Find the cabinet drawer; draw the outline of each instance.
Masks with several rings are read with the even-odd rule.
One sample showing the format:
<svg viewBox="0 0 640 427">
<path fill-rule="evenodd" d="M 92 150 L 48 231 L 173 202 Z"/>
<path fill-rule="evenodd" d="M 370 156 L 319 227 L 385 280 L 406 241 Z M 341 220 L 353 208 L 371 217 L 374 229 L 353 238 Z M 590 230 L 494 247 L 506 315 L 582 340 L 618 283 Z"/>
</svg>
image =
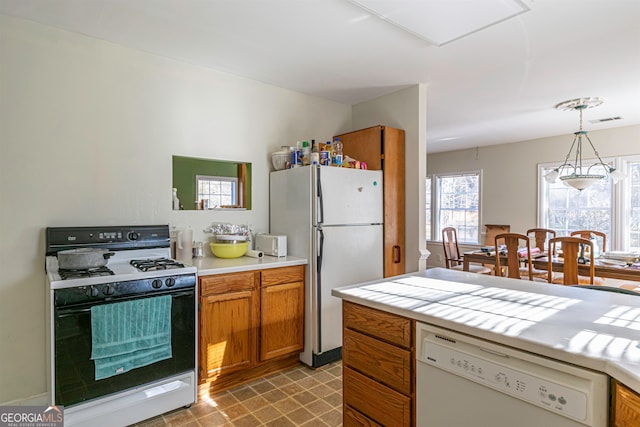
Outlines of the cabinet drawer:
<svg viewBox="0 0 640 427">
<path fill-rule="evenodd" d="M 286 283 L 298 282 L 299 281 L 304 281 L 304 265 L 296 266 L 262 270 L 261 286 L 268 286 Z"/>
<path fill-rule="evenodd" d="M 345 329 L 343 337 L 343 363 L 380 382 L 404 394 L 411 395 L 412 385 L 412 362 L 411 351 L 397 347 L 351 330 Z"/>
<path fill-rule="evenodd" d="M 392 314 L 344 301 L 343 317 L 344 327 L 366 334 L 405 348 L 413 348 L 413 337 L 414 333 L 411 320 Z"/>
<path fill-rule="evenodd" d="M 614 411 L 614 427 L 636 427 L 640 425 L 640 395 L 620 384 L 614 381 L 615 387 L 615 391 L 614 400 L 615 404 Z"/>
<path fill-rule="evenodd" d="M 389 427 L 402 426 L 410 426 L 412 410 L 410 397 L 405 396 L 347 367 L 343 367 L 343 384 L 344 404 L 350 406 L 367 417 L 382 425 Z"/>
<path fill-rule="evenodd" d="M 244 273 L 235 273 L 216 275 L 204 276 L 199 278 L 200 290 L 202 296 L 231 292 L 250 290 L 254 290 L 256 281 L 255 278 L 258 273 L 254 272 L 248 272 Z"/>
<path fill-rule="evenodd" d="M 384 427 L 362 414 L 347 405 L 343 410 L 343 417 L 344 427 Z"/>
</svg>

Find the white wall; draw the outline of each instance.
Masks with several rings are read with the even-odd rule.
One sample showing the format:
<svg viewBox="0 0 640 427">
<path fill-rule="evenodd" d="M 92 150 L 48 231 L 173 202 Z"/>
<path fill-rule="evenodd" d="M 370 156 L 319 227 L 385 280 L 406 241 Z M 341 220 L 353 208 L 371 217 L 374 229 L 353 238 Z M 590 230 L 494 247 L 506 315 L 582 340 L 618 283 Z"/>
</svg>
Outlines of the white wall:
<svg viewBox="0 0 640 427">
<path fill-rule="evenodd" d="M 361 129 L 377 125 L 384 125 L 405 130 L 405 239 L 405 264 L 407 272 L 417 271 L 425 268 L 425 261 L 423 252 L 425 248 L 425 214 L 424 207 L 426 163 L 426 106 L 427 90 L 425 84 L 419 84 L 372 101 L 359 104 L 353 107 L 353 125 L 351 130 Z"/>
<path fill-rule="evenodd" d="M 203 239 L 202 229 L 216 220 L 253 224 L 258 231 L 268 231 L 268 176 L 271 152 L 302 139 L 326 140 L 351 127 L 351 107 L 145 53 L 0 14 L 0 237 L 0 402 L 22 399 L 45 393 L 45 317 L 44 228 L 48 226 L 148 224 L 192 225 L 196 239 Z M 253 166 L 253 210 L 244 212 L 170 211 L 172 155 L 179 155 L 251 162 Z"/>
<path fill-rule="evenodd" d="M 537 218 L 538 164 L 542 163 L 561 162 L 565 158 L 573 139 L 572 134 L 558 136 L 502 145 L 497 145 L 474 149 L 430 154 L 427 163 L 427 174 L 481 170 L 483 174 L 481 208 L 481 228 L 484 232 L 484 224 L 510 224 L 512 232 L 523 232 L 538 225 Z M 589 135 L 601 157 L 640 154 L 640 126 L 629 126 L 607 130 L 589 130 Z M 428 261 L 429 266 L 444 266 L 442 258 L 443 249 L 441 243 L 430 242 L 427 246 L 433 254 Z M 585 158 L 595 157 L 589 147 L 584 154 Z"/>
</svg>

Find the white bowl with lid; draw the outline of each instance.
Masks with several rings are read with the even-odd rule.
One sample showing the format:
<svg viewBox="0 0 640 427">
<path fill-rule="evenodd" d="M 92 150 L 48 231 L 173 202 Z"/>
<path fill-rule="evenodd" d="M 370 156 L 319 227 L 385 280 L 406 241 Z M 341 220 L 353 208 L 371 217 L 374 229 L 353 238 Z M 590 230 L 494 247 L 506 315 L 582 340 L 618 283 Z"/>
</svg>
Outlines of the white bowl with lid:
<svg viewBox="0 0 640 427">
<path fill-rule="evenodd" d="M 280 151 L 272 153 L 271 157 L 273 166 L 276 171 L 286 169 L 287 164 L 290 160 L 290 154 L 289 147 L 282 146 Z"/>
</svg>

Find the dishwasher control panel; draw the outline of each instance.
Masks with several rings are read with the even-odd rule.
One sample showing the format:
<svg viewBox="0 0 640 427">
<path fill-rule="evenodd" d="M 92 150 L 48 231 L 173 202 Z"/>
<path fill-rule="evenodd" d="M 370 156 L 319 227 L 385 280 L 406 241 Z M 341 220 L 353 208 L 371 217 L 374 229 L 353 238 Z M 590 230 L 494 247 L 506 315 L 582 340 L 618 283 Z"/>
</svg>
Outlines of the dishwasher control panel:
<svg viewBox="0 0 640 427">
<path fill-rule="evenodd" d="M 607 381 L 605 375 L 600 374 L 557 361 L 450 331 L 438 334 L 436 326 L 417 324 L 418 349 L 417 354 L 418 364 L 424 363 L 529 403 L 590 426 L 595 418 L 602 418 L 600 406 L 597 402 L 606 400 Z"/>
<path fill-rule="evenodd" d="M 422 361 L 489 387 L 518 398 L 566 415 L 572 418 L 583 421 L 587 418 L 587 396 L 586 392 L 567 387 L 544 378 L 506 366 L 512 364 L 512 358 L 487 352 L 488 355 L 504 359 L 503 364 L 498 361 L 473 355 L 443 346 L 433 342 L 428 342 L 423 345 Z"/>
</svg>

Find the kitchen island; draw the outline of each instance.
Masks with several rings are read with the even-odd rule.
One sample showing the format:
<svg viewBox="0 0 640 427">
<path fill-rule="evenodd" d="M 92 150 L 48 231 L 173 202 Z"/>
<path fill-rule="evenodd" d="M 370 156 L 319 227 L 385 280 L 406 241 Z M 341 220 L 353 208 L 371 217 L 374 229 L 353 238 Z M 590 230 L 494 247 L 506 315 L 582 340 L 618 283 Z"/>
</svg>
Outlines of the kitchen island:
<svg viewBox="0 0 640 427">
<path fill-rule="evenodd" d="M 382 344 L 393 343 L 385 351 L 389 360 L 385 364 L 395 363 L 415 370 L 415 343 L 409 340 L 397 341 L 397 337 L 409 335 L 406 330 L 415 331 L 415 321 L 444 328 L 481 339 L 607 374 L 614 380 L 615 405 L 622 405 L 621 412 L 634 405 L 636 412 L 629 415 L 634 421 L 640 420 L 638 400 L 626 406 L 620 397 L 627 394 L 635 399 L 640 391 L 640 297 L 607 292 L 538 283 L 436 268 L 421 272 L 355 285 L 334 290 L 333 295 L 343 299 L 345 326 L 345 365 L 358 364 L 365 367 L 354 372 L 345 371 L 345 418 L 349 413 L 347 401 L 352 378 L 358 392 L 378 384 L 389 385 L 389 378 L 374 378 L 378 374 L 362 375 L 376 370 L 366 368 L 366 363 L 375 363 L 373 359 L 362 363 L 359 358 L 367 359 L 363 352 L 355 351 L 350 355 L 348 346 L 357 347 L 367 345 L 371 348 L 382 348 Z M 404 391 L 392 385 L 389 393 L 396 401 L 397 416 L 409 416 L 409 422 L 402 425 L 414 425 L 415 411 L 415 383 Z M 353 403 L 367 405 L 366 398 L 359 398 Z M 612 425 L 635 425 L 630 423 L 617 422 Z M 392 316 L 389 320 L 377 315 Z M 376 326 L 367 331 L 367 324 Z M 392 339 L 384 331 L 391 331 Z M 370 405 L 373 412 L 378 409 Z"/>
</svg>

